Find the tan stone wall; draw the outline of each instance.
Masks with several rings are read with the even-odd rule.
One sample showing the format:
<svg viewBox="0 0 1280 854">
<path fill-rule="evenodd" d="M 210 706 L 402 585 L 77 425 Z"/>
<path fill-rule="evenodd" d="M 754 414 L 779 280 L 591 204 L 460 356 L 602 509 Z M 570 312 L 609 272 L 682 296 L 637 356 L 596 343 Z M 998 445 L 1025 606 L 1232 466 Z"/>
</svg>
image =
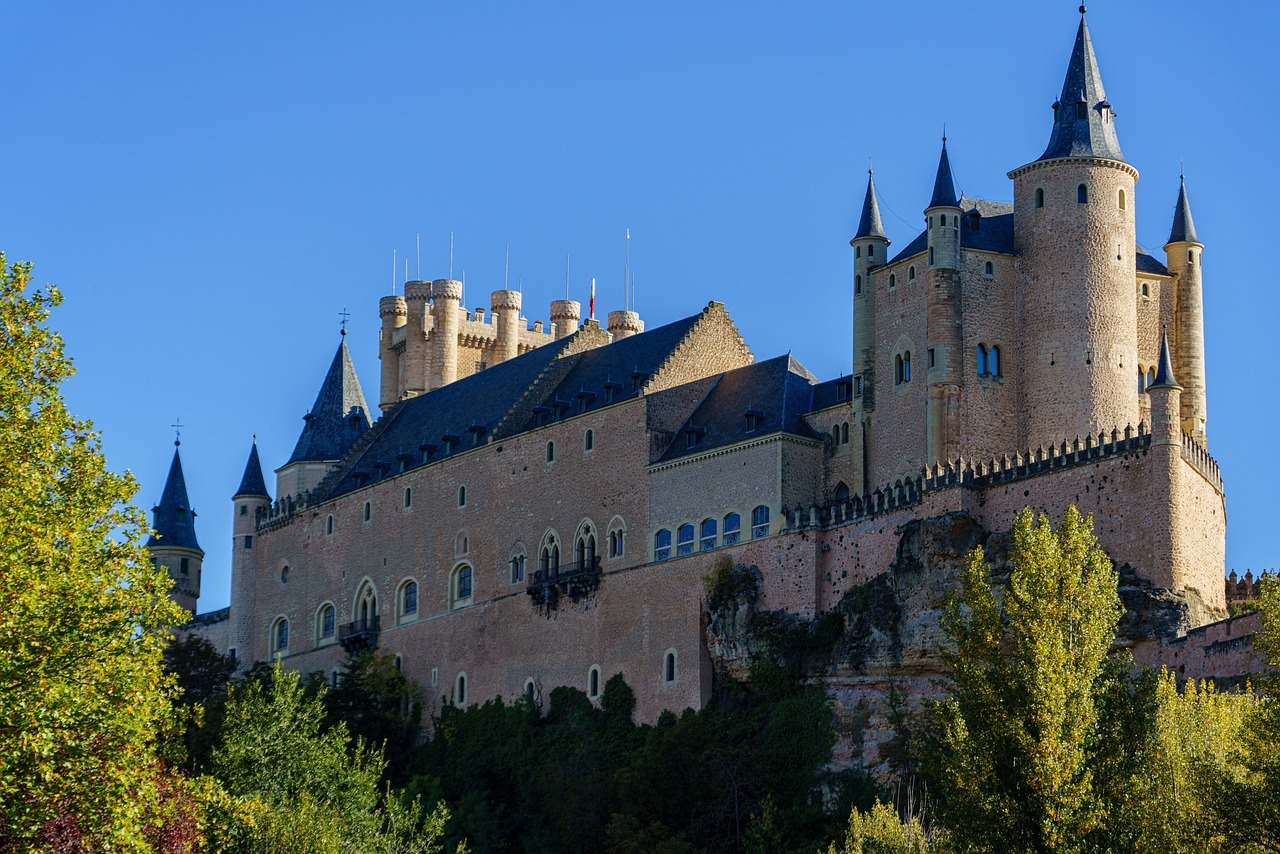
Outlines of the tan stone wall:
<svg viewBox="0 0 1280 854">
<path fill-rule="evenodd" d="M 1020 406 L 1021 349 L 1015 314 L 1016 259 L 1006 255 L 965 250 L 961 255 L 963 288 L 964 338 L 963 366 L 962 453 L 969 460 L 988 459 L 1026 444 L 1026 440 L 1020 433 L 1019 419 L 1011 416 Z M 1000 376 L 977 375 L 976 351 L 979 343 L 988 349 L 998 346 L 1000 354 Z M 987 261 L 993 264 L 993 275 L 989 279 L 984 272 Z"/>
<path fill-rule="evenodd" d="M 927 254 L 921 253 L 875 271 L 874 281 L 877 315 L 875 404 L 868 435 L 870 480 L 873 486 L 916 474 L 923 465 L 926 450 L 927 364 L 926 314 L 927 308 Z M 910 382 L 895 385 L 895 357 L 909 349 L 912 356 L 912 373 Z M 909 268 L 916 267 L 916 280 L 909 280 Z M 896 278 L 896 287 L 889 288 L 890 275 Z"/>
<path fill-rule="evenodd" d="M 860 425 L 852 402 L 847 402 L 806 416 L 806 423 L 820 435 L 824 436 L 824 461 L 820 491 L 821 500 L 832 500 L 839 484 L 844 483 L 854 494 L 862 492 L 862 483 L 860 443 Z M 840 429 L 840 440 L 835 439 L 835 427 Z"/>
<path fill-rule="evenodd" d="M 697 379 L 751 364 L 754 360 L 741 335 L 731 320 L 722 303 L 712 302 L 703 311 L 700 319 L 689 332 L 666 363 L 660 366 L 646 383 L 643 390 L 647 394 L 674 387 Z"/>
<path fill-rule="evenodd" d="M 1203 680 L 1208 678 L 1240 682 L 1275 670 L 1268 666 L 1254 643 L 1254 637 L 1262 628 L 1261 613 L 1250 612 L 1192 629 L 1183 637 L 1165 641 L 1151 641 L 1138 645 L 1133 651 L 1136 665 L 1154 668 L 1167 667 L 1181 679 Z"/>
</svg>

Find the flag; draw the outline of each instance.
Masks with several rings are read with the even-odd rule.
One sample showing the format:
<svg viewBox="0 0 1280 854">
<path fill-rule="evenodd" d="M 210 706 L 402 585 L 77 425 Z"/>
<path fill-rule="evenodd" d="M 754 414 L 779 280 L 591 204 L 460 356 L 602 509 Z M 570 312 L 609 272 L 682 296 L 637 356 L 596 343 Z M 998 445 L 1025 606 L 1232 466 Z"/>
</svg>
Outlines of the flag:
<svg viewBox="0 0 1280 854">
<path fill-rule="evenodd" d="M 594 277 L 591 280 L 591 286 L 589 304 L 589 318 L 594 320 L 595 306 L 595 289 L 596 281 Z"/>
</svg>

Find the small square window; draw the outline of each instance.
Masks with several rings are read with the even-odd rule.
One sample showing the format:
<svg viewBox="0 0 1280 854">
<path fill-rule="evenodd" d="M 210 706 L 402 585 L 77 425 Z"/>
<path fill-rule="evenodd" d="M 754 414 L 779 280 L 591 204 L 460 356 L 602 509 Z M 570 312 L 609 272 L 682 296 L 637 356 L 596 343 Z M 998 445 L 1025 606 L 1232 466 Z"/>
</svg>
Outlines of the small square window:
<svg viewBox="0 0 1280 854">
<path fill-rule="evenodd" d="M 239 508 L 239 516 L 246 516 L 248 509 L 247 505 L 242 504 Z"/>
<path fill-rule="evenodd" d="M 930 368 L 936 368 L 936 359 L 935 348 L 928 348 L 928 360 Z"/>
<path fill-rule="evenodd" d="M 180 563 L 180 573 L 185 576 L 189 574 L 189 558 L 181 558 Z"/>
<path fill-rule="evenodd" d="M 860 375 L 854 377 L 854 397 L 861 397 L 863 393 L 863 377 Z"/>
<path fill-rule="evenodd" d="M 251 549 L 253 546 L 253 537 L 250 535 L 244 535 L 244 549 Z"/>
</svg>

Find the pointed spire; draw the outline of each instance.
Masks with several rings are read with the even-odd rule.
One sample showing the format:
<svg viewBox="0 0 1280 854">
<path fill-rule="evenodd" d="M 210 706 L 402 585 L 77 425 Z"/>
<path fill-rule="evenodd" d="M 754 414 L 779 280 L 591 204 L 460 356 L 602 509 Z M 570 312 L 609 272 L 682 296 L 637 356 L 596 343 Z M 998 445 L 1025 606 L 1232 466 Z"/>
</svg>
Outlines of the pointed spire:
<svg viewBox="0 0 1280 854">
<path fill-rule="evenodd" d="M 1054 123 L 1049 144 L 1039 160 L 1069 157 L 1098 157 L 1124 161 L 1115 129 L 1115 114 L 1107 100 L 1087 24 L 1084 18 L 1085 7 L 1081 6 L 1081 19 L 1059 100 L 1054 105 Z"/>
<path fill-rule="evenodd" d="M 257 449 L 256 436 L 239 486 L 233 497 L 270 497 L 267 491 Z"/>
<path fill-rule="evenodd" d="M 306 423 L 288 463 L 340 460 L 371 425 L 366 402 L 344 337 L 340 344 L 313 405 L 305 419 Z"/>
<path fill-rule="evenodd" d="M 175 450 L 160 502 L 153 509 L 153 532 L 146 546 L 182 547 L 200 550 L 194 530 L 195 513 L 191 510 L 178 448 L 179 442 L 175 441 Z"/>
<path fill-rule="evenodd" d="M 886 238 L 877 202 L 873 174 L 873 169 L 868 169 L 868 183 L 858 227 L 853 240 L 868 237 Z"/>
<path fill-rule="evenodd" d="M 1160 387 L 1168 387 L 1181 388 L 1174 377 L 1166 331 L 1162 335 L 1161 350 L 1156 375 L 1152 384 L 1147 390 Z"/>
<path fill-rule="evenodd" d="M 958 199 L 954 187 L 953 178 L 946 146 L 946 138 L 944 134 L 942 144 L 942 148 L 931 200 L 926 209 L 938 207 L 958 207 Z"/>
<path fill-rule="evenodd" d="M 1179 242 L 1192 242 L 1199 243 L 1190 208 L 1185 185 L 1185 176 L 1180 176 L 1180 186 L 1179 193 L 1175 208 L 1171 233 L 1166 245 Z"/>
</svg>

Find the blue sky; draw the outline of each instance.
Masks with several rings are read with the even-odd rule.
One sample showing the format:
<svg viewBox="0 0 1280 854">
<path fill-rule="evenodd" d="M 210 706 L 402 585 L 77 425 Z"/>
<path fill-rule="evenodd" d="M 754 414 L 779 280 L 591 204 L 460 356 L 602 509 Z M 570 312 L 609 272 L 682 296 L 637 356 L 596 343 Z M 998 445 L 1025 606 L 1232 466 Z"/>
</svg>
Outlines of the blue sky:
<svg viewBox="0 0 1280 854">
<path fill-rule="evenodd" d="M 392 250 L 416 272 L 415 235 L 420 234 L 423 278 L 447 275 L 450 230 L 455 233 L 455 275 L 467 274 L 466 305 L 488 307 L 488 292 L 503 286 L 505 247 L 530 320 L 547 317 L 548 301 L 564 297 L 565 254 L 572 256 L 572 296 L 584 301 L 590 276 L 598 277 L 599 315 L 622 306 L 624 234 L 629 227 L 638 310 L 652 327 L 723 300 L 759 359 L 790 351 L 823 379 L 850 369 L 850 247 L 870 157 L 874 157 L 886 228 L 898 248 L 916 234 L 930 190 L 943 123 L 959 187 L 968 195 L 1009 201 L 1008 171 L 1042 152 L 1079 17 L 1072 2 L 929 3 L 443 3 L 11 4 L 4 12 L 6 44 L 0 60 L 6 122 L 0 248 L 64 290 L 66 302 L 53 318 L 80 370 L 65 390 L 72 408 L 102 429 L 110 465 L 136 473 L 143 507 L 158 501 L 172 450 L 173 420 L 182 418 L 184 465 L 206 558 L 202 611 L 228 603 L 231 502 L 254 433 L 267 468 L 286 460 L 338 341 L 339 311 L 352 312 L 349 339 L 367 396 L 377 405 L 377 299 L 392 289 Z M 1172 2 L 1096 4 L 1088 17 L 1126 158 L 1142 172 L 1135 203 L 1140 243 L 1162 259 L 1182 161 L 1197 225 L 1204 242 L 1210 450 L 1221 463 L 1228 490 L 1228 568 L 1274 566 L 1274 482 L 1261 433 L 1278 419 L 1277 393 L 1254 379 L 1265 371 L 1280 297 L 1264 271 L 1274 234 L 1276 109 L 1269 81 L 1279 14 L 1275 5 Z"/>
</svg>

